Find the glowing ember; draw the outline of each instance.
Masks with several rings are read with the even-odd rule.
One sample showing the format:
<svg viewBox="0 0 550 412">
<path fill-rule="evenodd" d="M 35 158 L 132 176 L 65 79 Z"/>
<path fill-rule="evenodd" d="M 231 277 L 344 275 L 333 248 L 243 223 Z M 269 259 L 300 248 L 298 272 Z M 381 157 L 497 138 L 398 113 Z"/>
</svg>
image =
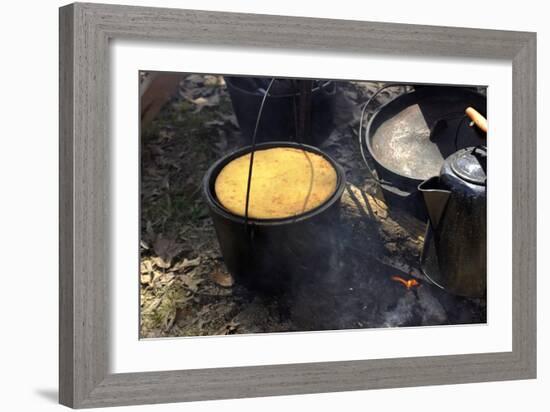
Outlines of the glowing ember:
<svg viewBox="0 0 550 412">
<path fill-rule="evenodd" d="M 406 280 L 399 276 L 392 276 L 391 279 L 402 284 L 409 290 L 414 287 L 417 286 L 419 286 L 419 282 L 415 279 L 412 279 Z"/>
</svg>

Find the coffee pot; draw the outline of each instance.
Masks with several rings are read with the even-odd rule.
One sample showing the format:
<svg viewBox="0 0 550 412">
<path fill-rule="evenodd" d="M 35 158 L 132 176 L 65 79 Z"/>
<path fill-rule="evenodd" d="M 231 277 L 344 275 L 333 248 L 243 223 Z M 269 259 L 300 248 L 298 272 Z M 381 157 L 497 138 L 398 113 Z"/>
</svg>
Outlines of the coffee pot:
<svg viewBox="0 0 550 412">
<path fill-rule="evenodd" d="M 429 215 L 421 260 L 421 266 L 424 273 L 433 283 L 452 294 L 470 297 L 486 297 L 487 260 L 486 239 L 486 191 L 487 149 L 483 146 L 462 149 L 449 156 L 444 162 L 439 175 L 426 180 L 417 187 L 423 196 Z"/>
</svg>

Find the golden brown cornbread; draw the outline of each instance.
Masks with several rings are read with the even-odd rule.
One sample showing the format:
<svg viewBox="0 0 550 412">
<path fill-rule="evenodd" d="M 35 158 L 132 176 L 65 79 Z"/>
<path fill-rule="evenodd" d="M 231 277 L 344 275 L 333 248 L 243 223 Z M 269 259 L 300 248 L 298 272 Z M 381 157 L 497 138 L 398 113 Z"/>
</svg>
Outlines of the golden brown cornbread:
<svg viewBox="0 0 550 412">
<path fill-rule="evenodd" d="M 248 214 L 250 218 L 261 219 L 283 218 L 298 215 L 317 207 L 327 200 L 336 191 L 337 175 L 335 169 L 323 156 L 300 149 L 285 147 L 256 150 L 254 158 Z M 215 187 L 215 192 L 219 202 L 227 209 L 237 215 L 244 216 L 248 175 L 250 158 L 250 154 L 246 154 L 231 161 L 224 167 L 216 178 Z"/>
</svg>

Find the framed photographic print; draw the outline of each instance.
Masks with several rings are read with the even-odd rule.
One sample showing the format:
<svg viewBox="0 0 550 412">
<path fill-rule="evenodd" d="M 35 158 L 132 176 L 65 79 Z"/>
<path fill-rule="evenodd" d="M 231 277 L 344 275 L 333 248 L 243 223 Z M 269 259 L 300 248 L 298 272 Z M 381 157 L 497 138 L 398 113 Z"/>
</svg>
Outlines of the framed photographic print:
<svg viewBox="0 0 550 412">
<path fill-rule="evenodd" d="M 536 374 L 535 212 L 536 36 L 532 33 L 77 3 L 60 8 L 60 402 L 77 408 L 534 378 Z"/>
</svg>

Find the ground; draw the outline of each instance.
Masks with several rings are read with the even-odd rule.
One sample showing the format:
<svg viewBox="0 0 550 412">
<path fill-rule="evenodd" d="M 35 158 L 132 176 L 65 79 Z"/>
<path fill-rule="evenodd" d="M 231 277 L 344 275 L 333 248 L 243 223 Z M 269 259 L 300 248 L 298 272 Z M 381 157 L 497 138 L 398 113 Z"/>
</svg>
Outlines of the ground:
<svg viewBox="0 0 550 412">
<path fill-rule="evenodd" d="M 188 75 L 181 81 L 178 94 L 167 103 L 153 121 L 143 130 L 141 148 L 141 210 L 140 279 L 141 301 L 140 334 L 142 338 L 174 336 L 221 335 L 225 334 L 432 325 L 486 322 L 486 300 L 454 297 L 427 282 L 421 273 L 418 263 L 426 224 L 398 210 L 389 210 L 361 159 L 357 141 L 359 106 L 382 84 L 373 82 L 340 82 L 335 129 L 321 147 L 345 168 L 347 181 L 338 236 L 333 241 L 332 266 L 314 287 L 294 291 L 292 295 L 264 296 L 248 290 L 234 281 L 224 265 L 211 219 L 201 193 L 202 178 L 212 162 L 243 144 L 223 76 Z M 383 92 L 376 103 L 381 104 L 404 90 L 400 88 Z"/>
</svg>

